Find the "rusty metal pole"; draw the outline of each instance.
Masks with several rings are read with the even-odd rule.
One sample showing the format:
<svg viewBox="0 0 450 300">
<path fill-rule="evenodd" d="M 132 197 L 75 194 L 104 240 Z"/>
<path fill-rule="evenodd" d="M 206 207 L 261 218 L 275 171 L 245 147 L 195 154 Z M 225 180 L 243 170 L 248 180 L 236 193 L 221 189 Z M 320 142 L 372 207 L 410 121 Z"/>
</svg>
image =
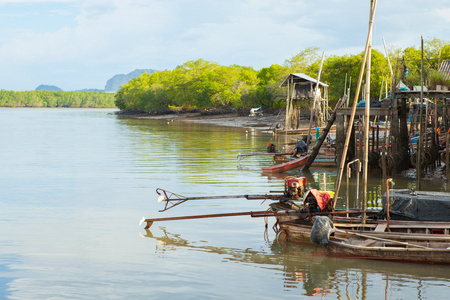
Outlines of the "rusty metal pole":
<svg viewBox="0 0 450 300">
<path fill-rule="evenodd" d="M 390 212 L 389 214 L 390 208 L 389 191 L 389 182 L 393 181 L 392 180 L 392 178 L 388 178 L 386 184 L 387 189 L 386 192 L 386 207 L 387 213 L 386 217 L 387 221 L 387 229 L 388 233 L 390 231 L 389 227 L 390 219 Z"/>
<path fill-rule="evenodd" d="M 359 182 L 360 164 L 360 159 L 355 159 L 347 164 L 347 199 L 346 208 L 348 211 L 349 207 L 349 180 L 351 176 L 350 165 L 354 163 L 358 162 L 357 173 L 357 180 L 356 199 L 356 203 L 358 203 L 359 186 Z M 347 214 L 347 217 L 349 217 L 349 214 Z"/>
</svg>

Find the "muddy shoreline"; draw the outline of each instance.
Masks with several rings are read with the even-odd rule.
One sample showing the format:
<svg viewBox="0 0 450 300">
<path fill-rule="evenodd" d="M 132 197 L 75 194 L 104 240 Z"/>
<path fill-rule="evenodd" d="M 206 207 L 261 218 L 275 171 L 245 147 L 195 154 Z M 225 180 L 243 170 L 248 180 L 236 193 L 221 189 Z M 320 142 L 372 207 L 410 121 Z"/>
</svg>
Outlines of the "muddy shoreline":
<svg viewBox="0 0 450 300">
<path fill-rule="evenodd" d="M 261 116 L 242 116 L 236 113 L 228 113 L 212 115 L 207 115 L 198 112 L 194 113 L 179 113 L 158 115 L 118 113 L 118 115 L 125 118 L 157 120 L 178 121 L 208 124 L 222 126 L 235 127 L 252 128 L 264 130 L 269 130 L 277 128 L 281 128 L 284 126 L 285 116 L 283 113 L 273 114 L 265 114 Z"/>
</svg>

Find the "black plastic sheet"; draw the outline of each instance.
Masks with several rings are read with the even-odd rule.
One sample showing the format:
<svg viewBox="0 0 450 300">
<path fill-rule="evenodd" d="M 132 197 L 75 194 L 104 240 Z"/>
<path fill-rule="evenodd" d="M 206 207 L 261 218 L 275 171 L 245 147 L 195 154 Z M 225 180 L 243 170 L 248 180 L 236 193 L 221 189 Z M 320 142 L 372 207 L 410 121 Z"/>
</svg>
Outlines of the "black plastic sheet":
<svg viewBox="0 0 450 300">
<path fill-rule="evenodd" d="M 389 190 L 390 206 L 390 219 L 397 220 L 429 221 L 433 221 L 450 222 L 450 193 L 442 192 L 420 191 L 415 192 L 407 189 L 400 190 Z M 382 216 L 386 217 L 386 194 L 384 194 L 382 198 L 383 209 Z"/>
<path fill-rule="evenodd" d="M 329 238 L 335 231 L 333 223 L 328 217 L 324 216 L 318 216 L 315 221 L 312 227 L 310 237 L 310 241 L 315 244 L 325 245 L 329 243 Z"/>
</svg>

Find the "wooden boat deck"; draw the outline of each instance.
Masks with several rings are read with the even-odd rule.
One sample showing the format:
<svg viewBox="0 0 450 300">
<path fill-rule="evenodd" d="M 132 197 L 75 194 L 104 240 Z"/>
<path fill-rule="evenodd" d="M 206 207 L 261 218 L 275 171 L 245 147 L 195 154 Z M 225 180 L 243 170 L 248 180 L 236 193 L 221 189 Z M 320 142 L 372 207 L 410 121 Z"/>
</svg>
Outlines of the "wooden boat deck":
<svg viewBox="0 0 450 300">
<path fill-rule="evenodd" d="M 368 239 L 363 241 L 355 239 L 332 237 L 326 247 L 329 256 L 383 260 L 427 263 L 450 264 L 450 241 L 413 241 L 409 240 L 406 242 L 400 243 L 394 240 L 385 242 Z"/>
<path fill-rule="evenodd" d="M 355 218 L 349 218 L 346 223 L 344 218 L 340 218 L 341 222 L 334 221 L 335 233 L 325 247 L 329 256 L 372 259 L 429 263 L 450 264 L 450 222 L 432 222 L 398 221 L 390 222 L 390 232 L 387 231 L 387 221 L 379 220 L 364 224 L 353 223 Z M 280 229 L 277 235 L 277 240 L 282 236 L 288 242 L 301 243 L 310 242 L 312 223 L 308 220 L 292 220 L 279 222 Z"/>
</svg>

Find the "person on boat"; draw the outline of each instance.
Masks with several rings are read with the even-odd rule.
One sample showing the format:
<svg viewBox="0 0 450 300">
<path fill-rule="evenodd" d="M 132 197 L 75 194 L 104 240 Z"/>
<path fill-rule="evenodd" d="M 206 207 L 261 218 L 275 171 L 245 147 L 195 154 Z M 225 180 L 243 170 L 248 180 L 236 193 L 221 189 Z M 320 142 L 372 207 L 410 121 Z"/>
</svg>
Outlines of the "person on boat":
<svg viewBox="0 0 450 300">
<path fill-rule="evenodd" d="M 274 144 L 271 142 L 269 142 L 267 148 L 267 152 L 270 153 L 275 153 L 275 144 Z"/>
<path fill-rule="evenodd" d="M 296 145 L 294 150 L 293 157 L 297 157 L 297 154 L 302 154 L 307 152 L 307 143 L 306 145 L 307 139 L 307 135 L 303 135 L 303 136 L 302 140 L 296 142 Z"/>
</svg>

